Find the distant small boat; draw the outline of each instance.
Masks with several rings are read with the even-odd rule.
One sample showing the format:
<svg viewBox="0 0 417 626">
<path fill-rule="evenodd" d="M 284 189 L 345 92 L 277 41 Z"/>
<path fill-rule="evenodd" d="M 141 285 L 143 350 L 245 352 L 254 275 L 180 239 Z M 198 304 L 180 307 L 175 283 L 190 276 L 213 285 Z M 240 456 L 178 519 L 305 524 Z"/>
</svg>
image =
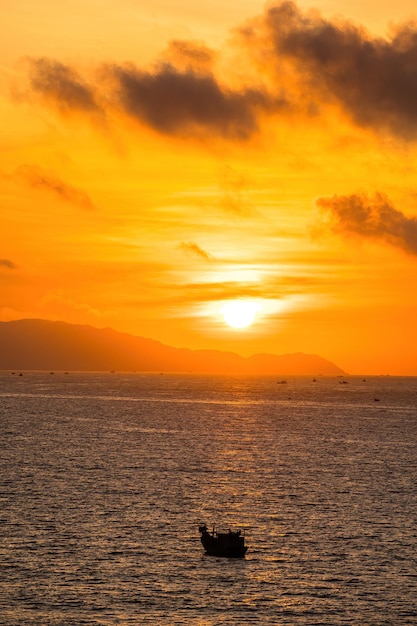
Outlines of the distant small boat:
<svg viewBox="0 0 417 626">
<path fill-rule="evenodd" d="M 212 556 L 232 558 L 244 558 L 248 548 L 245 545 L 245 540 L 244 531 L 239 530 L 233 531 L 229 529 L 227 532 L 220 532 L 214 525 L 211 533 L 208 533 L 207 526 L 203 525 L 199 527 L 199 531 L 201 534 L 201 542 L 208 555 Z"/>
</svg>

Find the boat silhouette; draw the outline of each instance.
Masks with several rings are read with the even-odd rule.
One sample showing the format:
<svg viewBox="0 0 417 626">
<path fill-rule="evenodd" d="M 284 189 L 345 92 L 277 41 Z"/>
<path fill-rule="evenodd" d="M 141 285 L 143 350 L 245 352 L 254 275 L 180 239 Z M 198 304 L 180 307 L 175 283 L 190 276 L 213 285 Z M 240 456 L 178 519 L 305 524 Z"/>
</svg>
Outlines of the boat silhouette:
<svg viewBox="0 0 417 626">
<path fill-rule="evenodd" d="M 206 525 L 202 525 L 198 528 L 201 535 L 201 542 L 207 554 L 211 556 L 234 558 L 244 558 L 248 548 L 245 545 L 245 532 L 240 530 L 233 531 L 229 529 L 229 530 L 225 532 L 218 529 L 213 525 L 212 531 L 209 533 Z"/>
</svg>

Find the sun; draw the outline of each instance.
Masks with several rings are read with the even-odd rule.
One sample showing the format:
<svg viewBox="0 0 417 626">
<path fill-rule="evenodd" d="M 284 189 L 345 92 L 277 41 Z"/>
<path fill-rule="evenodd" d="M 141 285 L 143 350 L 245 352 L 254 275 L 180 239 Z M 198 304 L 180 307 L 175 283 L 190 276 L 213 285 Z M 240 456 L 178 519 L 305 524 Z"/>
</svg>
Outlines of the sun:
<svg viewBox="0 0 417 626">
<path fill-rule="evenodd" d="M 225 322 L 231 327 L 237 329 L 241 329 L 249 327 L 255 320 L 257 312 L 260 310 L 260 306 L 256 303 L 252 301 L 240 300 L 227 302 L 222 308 L 222 311 Z"/>
</svg>

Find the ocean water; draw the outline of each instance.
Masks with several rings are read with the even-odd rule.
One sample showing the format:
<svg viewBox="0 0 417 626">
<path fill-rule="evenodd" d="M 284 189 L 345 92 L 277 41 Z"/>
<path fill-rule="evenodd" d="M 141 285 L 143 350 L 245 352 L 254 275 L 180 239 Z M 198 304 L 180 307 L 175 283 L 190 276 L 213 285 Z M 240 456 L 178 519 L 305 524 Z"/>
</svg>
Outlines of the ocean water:
<svg viewBox="0 0 417 626">
<path fill-rule="evenodd" d="M 1 468 L 0 521 L 0 623 L 7 626 L 136 625 L 148 624 L 212 626 L 233 625 L 388 625 L 417 624 L 417 378 L 291 378 L 285 383 L 272 377 L 231 377 L 104 373 L 4 373 L 0 373 L 0 446 Z M 246 528 L 247 558 L 225 559 L 206 556 L 199 540 L 198 525 L 202 523 Z"/>
</svg>

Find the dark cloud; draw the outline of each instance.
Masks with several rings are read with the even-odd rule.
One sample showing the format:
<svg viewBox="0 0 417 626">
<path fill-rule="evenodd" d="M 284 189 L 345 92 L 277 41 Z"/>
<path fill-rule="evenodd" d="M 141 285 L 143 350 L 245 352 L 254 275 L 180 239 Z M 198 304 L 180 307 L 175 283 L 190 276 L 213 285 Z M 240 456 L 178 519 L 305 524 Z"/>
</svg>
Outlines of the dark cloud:
<svg viewBox="0 0 417 626">
<path fill-rule="evenodd" d="M 29 59 L 30 69 L 29 77 L 32 90 L 51 101 L 62 110 L 90 112 L 99 112 L 100 108 L 98 104 L 94 93 L 94 89 L 85 82 L 76 71 L 60 62 L 42 57 L 43 58 L 33 59 Z"/>
<path fill-rule="evenodd" d="M 270 47 L 270 62 L 279 64 L 283 59 L 291 60 L 304 88 L 304 93 L 315 93 L 317 102 L 333 99 L 340 103 L 358 125 L 376 128 L 386 128 L 405 138 L 414 138 L 417 134 L 417 24 L 409 23 L 399 28 L 390 40 L 372 37 L 363 29 L 345 21 L 337 20 L 330 21 L 323 18 L 316 12 L 302 13 L 293 2 L 283 2 L 268 9 L 263 21 L 245 32 L 251 46 L 255 46 L 258 39 L 261 45 Z"/>
<path fill-rule="evenodd" d="M 215 74 L 216 53 L 201 43 L 174 40 L 163 55 L 165 62 L 159 64 L 151 71 L 145 71 L 132 65 L 105 65 L 100 77 L 88 82 L 77 71 L 60 62 L 44 58 L 30 60 L 30 84 L 32 90 L 65 111 L 78 111 L 102 115 L 118 106 L 127 115 L 161 133 L 179 136 L 195 135 L 218 136 L 230 139 L 246 139 L 256 133 L 263 115 L 316 115 L 325 113 L 325 105 L 337 103 L 356 124 L 378 131 L 387 131 L 408 140 L 417 138 L 417 24 L 410 22 L 397 28 L 390 38 L 374 37 L 357 25 L 341 19 L 325 19 L 316 11 L 302 12 L 294 2 L 286 1 L 268 7 L 263 16 L 245 24 L 233 42 L 239 45 L 238 68 L 231 67 L 235 82 L 227 84 Z"/>
<path fill-rule="evenodd" d="M 15 177 L 22 180 L 33 188 L 44 189 L 57 195 L 63 200 L 84 209 L 90 210 L 95 208 L 93 203 L 87 193 L 70 185 L 58 178 L 46 172 L 42 169 L 36 166 L 30 165 L 22 165 L 16 170 Z"/>
<path fill-rule="evenodd" d="M 128 115 L 152 127 L 162 133 L 181 135 L 210 132 L 224 137 L 246 139 L 258 129 L 258 114 L 279 105 L 283 107 L 283 102 L 273 102 L 269 96 L 260 89 L 245 89 L 237 91 L 223 87 L 212 74 L 198 72 L 193 70 L 181 71 L 168 64 L 159 67 L 154 73 L 141 71 L 133 66 L 112 66 L 109 70 L 114 80 L 119 103 Z"/>
<path fill-rule="evenodd" d="M 179 245 L 181 249 L 187 252 L 205 259 L 206 260 L 212 260 L 213 256 L 199 246 L 194 242 L 183 242 Z"/>
<path fill-rule="evenodd" d="M 2 267 L 13 270 L 13 269 L 17 269 L 17 266 L 11 261 L 7 259 L 0 259 L 0 267 Z"/>
<path fill-rule="evenodd" d="M 263 112 L 284 108 L 288 106 L 284 96 L 273 98 L 264 90 L 258 87 L 237 89 L 229 88 L 220 83 L 210 70 L 213 53 L 202 45 L 177 41 L 171 44 L 167 54 L 172 57 L 172 62 L 158 64 L 154 71 L 142 71 L 131 64 L 123 65 L 103 65 L 100 74 L 100 80 L 95 86 L 84 81 L 76 71 L 62 63 L 43 58 L 30 60 L 30 89 L 65 112 L 77 111 L 104 114 L 98 102 L 103 102 L 107 108 L 119 107 L 130 117 L 151 127 L 161 133 L 180 136 L 210 134 L 227 138 L 246 139 L 258 130 L 259 115 Z M 100 94 L 105 88 L 107 94 Z"/>
<path fill-rule="evenodd" d="M 332 230 L 341 234 L 351 234 L 366 238 L 381 240 L 399 248 L 410 254 L 417 255 L 417 217 L 408 217 L 394 207 L 385 194 L 378 193 L 371 199 L 366 194 L 345 195 L 336 195 L 332 197 L 322 197 L 316 203 L 328 216 Z"/>
</svg>

